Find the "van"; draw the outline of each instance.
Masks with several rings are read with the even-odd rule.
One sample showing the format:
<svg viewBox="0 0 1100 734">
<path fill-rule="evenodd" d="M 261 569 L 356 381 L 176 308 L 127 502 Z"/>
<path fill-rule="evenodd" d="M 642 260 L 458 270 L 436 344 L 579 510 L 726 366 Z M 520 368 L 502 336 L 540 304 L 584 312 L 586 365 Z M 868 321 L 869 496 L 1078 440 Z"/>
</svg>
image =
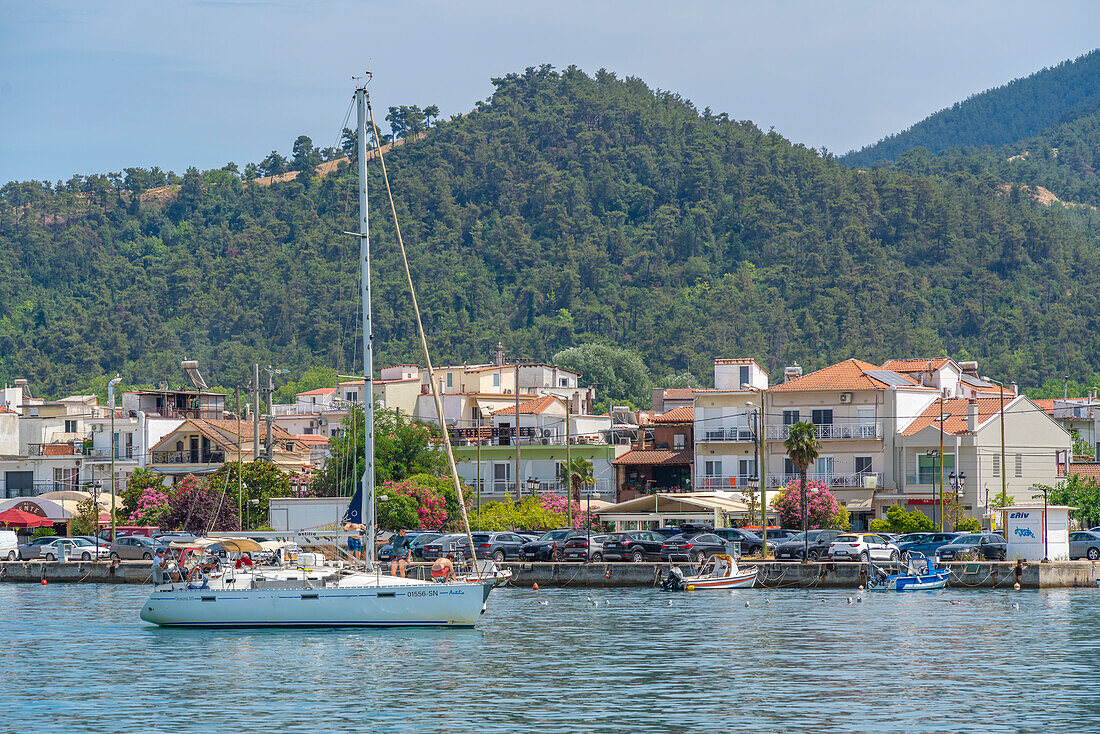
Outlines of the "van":
<svg viewBox="0 0 1100 734">
<path fill-rule="evenodd" d="M 0 560 L 13 561 L 17 559 L 19 551 L 18 550 L 19 543 L 15 532 L 10 530 L 0 530 Z"/>
</svg>

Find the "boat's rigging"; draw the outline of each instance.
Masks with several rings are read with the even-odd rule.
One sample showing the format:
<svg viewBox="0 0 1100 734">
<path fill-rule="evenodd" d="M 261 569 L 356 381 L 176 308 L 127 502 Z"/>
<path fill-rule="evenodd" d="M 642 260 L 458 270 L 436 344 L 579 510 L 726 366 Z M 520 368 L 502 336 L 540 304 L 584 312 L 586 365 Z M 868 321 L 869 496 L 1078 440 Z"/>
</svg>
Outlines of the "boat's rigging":
<svg viewBox="0 0 1100 734">
<path fill-rule="evenodd" d="M 379 132 L 374 119 L 372 107 L 364 86 L 363 92 L 379 162 L 395 227 L 395 231 L 402 262 L 406 276 L 422 349 L 426 365 L 428 381 L 433 397 L 440 425 L 440 429 L 452 480 L 457 497 L 464 528 L 467 536 L 473 567 L 477 568 L 476 548 L 471 533 L 461 481 L 458 474 L 448 431 L 442 402 L 435 377 L 417 298 L 393 196 L 383 155 Z M 361 153 L 365 154 L 365 142 L 361 140 L 359 145 Z M 360 170 L 365 172 L 365 160 L 361 165 Z M 366 192 L 365 181 L 360 190 Z M 364 133 L 360 124 L 360 137 Z"/>
</svg>

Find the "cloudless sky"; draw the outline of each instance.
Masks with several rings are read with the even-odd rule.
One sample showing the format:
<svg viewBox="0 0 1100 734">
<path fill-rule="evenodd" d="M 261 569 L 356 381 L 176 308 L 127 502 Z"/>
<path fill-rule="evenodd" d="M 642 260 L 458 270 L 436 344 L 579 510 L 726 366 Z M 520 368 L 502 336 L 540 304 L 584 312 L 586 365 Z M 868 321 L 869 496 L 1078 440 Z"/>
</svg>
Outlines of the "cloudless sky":
<svg viewBox="0 0 1100 734">
<path fill-rule="evenodd" d="M 335 143 L 352 91 L 350 76 L 370 65 L 376 77 L 370 88 L 376 111 L 397 104 L 438 105 L 445 116 L 466 111 L 491 93 L 490 78 L 547 62 L 558 68 L 574 64 L 591 73 L 602 67 L 678 93 L 705 107 L 776 130 L 792 140 L 839 153 L 871 143 L 967 96 L 1089 51 L 1100 44 L 1100 2 L 1053 0 L 922 0 L 910 2 L 790 0 L 748 3 L 731 0 L 609 1 L 311 0 L 0 0 L 0 180 L 59 179 L 138 166 L 182 170 L 258 161 L 274 148 L 287 155 L 296 135 L 309 134 L 319 148 Z"/>
</svg>

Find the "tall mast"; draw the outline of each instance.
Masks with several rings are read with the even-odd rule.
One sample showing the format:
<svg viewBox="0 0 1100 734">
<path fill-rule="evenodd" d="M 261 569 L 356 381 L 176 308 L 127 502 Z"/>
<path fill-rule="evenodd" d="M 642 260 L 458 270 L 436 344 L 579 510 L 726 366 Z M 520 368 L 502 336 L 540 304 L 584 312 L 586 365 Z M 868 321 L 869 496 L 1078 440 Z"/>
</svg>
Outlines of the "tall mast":
<svg viewBox="0 0 1100 734">
<path fill-rule="evenodd" d="M 361 516 L 366 526 L 364 557 L 373 563 L 375 559 L 374 467 L 373 418 L 373 356 L 372 352 L 373 340 L 371 317 L 371 290 L 369 236 L 369 213 L 367 196 L 366 85 L 370 78 L 369 72 L 355 91 L 357 114 L 357 140 L 360 216 L 359 220 L 362 310 L 363 322 L 364 422 L 365 468 L 361 481 L 363 490 L 362 497 Z"/>
</svg>

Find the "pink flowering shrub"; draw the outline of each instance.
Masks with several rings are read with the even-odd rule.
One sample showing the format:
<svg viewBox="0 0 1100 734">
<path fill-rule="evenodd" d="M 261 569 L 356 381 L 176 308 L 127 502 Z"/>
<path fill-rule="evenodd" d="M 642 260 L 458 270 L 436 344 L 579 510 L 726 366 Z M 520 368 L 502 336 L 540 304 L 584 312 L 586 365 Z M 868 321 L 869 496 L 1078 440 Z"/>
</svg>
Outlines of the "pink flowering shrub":
<svg viewBox="0 0 1100 734">
<path fill-rule="evenodd" d="M 418 528 L 430 530 L 440 530 L 449 519 L 446 498 L 433 488 L 406 480 L 402 482 L 386 481 L 378 493 L 394 498 L 401 496 L 409 498 L 412 502 L 412 507 L 418 522 L 415 524 L 409 523 L 399 524 L 403 527 L 410 525 Z"/>
<path fill-rule="evenodd" d="M 128 521 L 130 525 L 153 526 L 160 526 L 164 517 L 170 512 L 169 495 L 163 488 L 150 488 L 143 489 L 137 500 L 135 511 L 129 515 Z"/>
<path fill-rule="evenodd" d="M 824 481 L 806 479 L 806 489 L 808 525 L 809 529 L 842 527 L 843 522 L 841 516 L 846 514 Z M 800 479 L 796 479 L 790 481 L 770 503 L 772 509 L 776 512 L 783 527 L 802 528 L 802 512 Z"/>
<path fill-rule="evenodd" d="M 544 510 L 561 518 L 560 526 L 576 527 L 580 528 L 589 527 L 595 530 L 603 527 L 596 516 L 586 513 L 584 503 L 573 501 L 562 495 L 548 492 L 544 492 L 537 496 L 538 501 Z"/>
</svg>

